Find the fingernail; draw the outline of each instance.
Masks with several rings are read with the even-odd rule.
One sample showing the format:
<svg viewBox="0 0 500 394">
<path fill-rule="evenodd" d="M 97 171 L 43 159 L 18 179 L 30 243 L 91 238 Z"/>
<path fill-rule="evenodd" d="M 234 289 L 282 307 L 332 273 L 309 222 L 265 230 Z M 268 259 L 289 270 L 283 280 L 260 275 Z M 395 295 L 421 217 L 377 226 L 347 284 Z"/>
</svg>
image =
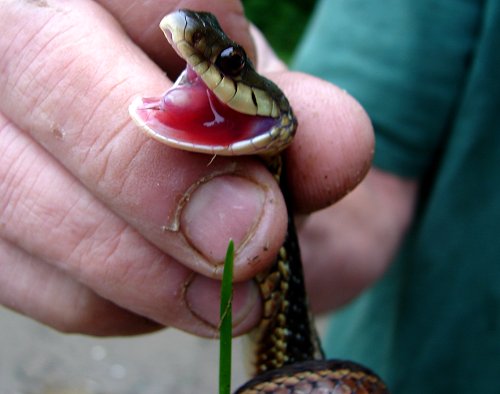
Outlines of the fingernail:
<svg viewBox="0 0 500 394">
<path fill-rule="evenodd" d="M 219 264 L 223 261 L 227 248 L 229 240 L 233 240 L 237 248 L 245 242 L 255 230 L 262 214 L 265 198 L 265 193 L 262 187 L 256 183 L 241 177 L 229 175 L 225 175 L 214 178 L 198 187 L 192 194 L 181 215 L 181 231 L 194 247 L 213 264 Z"/>
<path fill-rule="evenodd" d="M 186 292 L 186 301 L 189 308 L 194 315 L 200 320 L 214 328 L 220 327 L 220 281 L 213 280 L 203 276 L 197 275 L 190 284 Z M 252 281 L 233 284 L 233 298 L 232 302 L 233 326 L 235 330 L 235 335 L 245 332 L 255 325 L 260 318 L 261 310 L 260 294 L 256 284 Z"/>
</svg>

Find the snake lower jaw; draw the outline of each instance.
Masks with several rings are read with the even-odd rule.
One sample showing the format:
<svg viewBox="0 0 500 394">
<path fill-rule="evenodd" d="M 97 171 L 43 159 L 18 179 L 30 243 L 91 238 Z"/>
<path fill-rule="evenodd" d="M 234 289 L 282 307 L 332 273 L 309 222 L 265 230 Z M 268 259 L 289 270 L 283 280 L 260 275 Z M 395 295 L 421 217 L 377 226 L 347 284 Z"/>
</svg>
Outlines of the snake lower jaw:
<svg viewBox="0 0 500 394">
<path fill-rule="evenodd" d="M 291 142 L 293 135 L 283 134 L 283 120 L 278 118 L 250 115 L 239 113 L 220 101 L 190 67 L 188 66 L 172 87 L 159 97 L 138 98 L 133 101 L 129 108 L 130 115 L 135 122 L 146 134 L 163 143 L 178 149 L 214 155 L 232 156 L 239 155 L 250 155 L 262 153 L 275 154 L 284 149 Z M 295 127 L 292 121 L 284 121 L 291 127 Z"/>
</svg>

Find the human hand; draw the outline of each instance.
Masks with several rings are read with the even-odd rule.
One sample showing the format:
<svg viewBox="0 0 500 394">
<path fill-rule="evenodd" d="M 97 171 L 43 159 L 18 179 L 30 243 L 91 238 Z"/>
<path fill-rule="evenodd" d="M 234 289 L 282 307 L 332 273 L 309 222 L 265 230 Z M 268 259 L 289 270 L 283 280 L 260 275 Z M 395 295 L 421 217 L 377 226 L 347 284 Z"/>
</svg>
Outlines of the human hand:
<svg viewBox="0 0 500 394">
<path fill-rule="evenodd" d="M 212 336 L 217 328 L 220 266 L 229 238 L 236 242 L 234 313 L 235 334 L 245 332 L 260 319 L 259 293 L 250 278 L 271 262 L 284 237 L 286 218 L 284 201 L 270 173 L 253 158 L 210 158 L 169 148 L 146 138 L 128 118 L 127 108 L 133 96 L 165 91 L 172 83 L 161 69 L 174 76 L 180 65 L 158 27 L 159 20 L 174 7 L 210 8 L 230 35 L 253 53 L 241 6 L 236 2 L 206 4 L 200 1 L 169 1 L 146 6 L 140 0 L 123 7 L 123 1 L 111 0 L 70 2 L 5 0 L 0 10 L 3 31 L 0 41 L 0 279 L 0 303 L 62 331 L 101 335 L 134 334 L 154 330 L 168 324 L 199 335 Z M 326 206 L 353 188 L 367 170 L 373 146 L 372 128 L 363 110 L 347 94 L 315 78 L 280 70 L 269 74 L 287 93 L 300 124 L 296 140 L 289 150 L 287 165 L 298 211 L 307 212 Z"/>
</svg>

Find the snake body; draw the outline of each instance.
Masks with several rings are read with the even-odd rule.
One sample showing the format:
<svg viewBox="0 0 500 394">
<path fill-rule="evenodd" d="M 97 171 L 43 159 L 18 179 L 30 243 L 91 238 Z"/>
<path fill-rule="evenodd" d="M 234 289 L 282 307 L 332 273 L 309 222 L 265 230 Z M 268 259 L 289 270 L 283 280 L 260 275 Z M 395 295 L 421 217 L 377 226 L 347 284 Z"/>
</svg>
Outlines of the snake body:
<svg viewBox="0 0 500 394">
<path fill-rule="evenodd" d="M 272 267 L 266 272 L 259 274 L 256 279 L 259 285 L 263 301 L 263 316 L 259 325 L 250 335 L 254 344 L 252 360 L 255 377 L 237 390 L 234 394 L 282 393 L 311 394 L 359 394 L 363 393 L 382 394 L 388 393 L 386 386 L 378 376 L 369 369 L 350 361 L 325 360 L 307 303 L 297 238 L 293 220 L 291 203 L 281 152 L 291 143 L 297 127 L 297 122 L 290 105 L 282 91 L 272 82 L 257 73 L 242 47 L 227 37 L 212 14 L 187 10 L 179 10 L 165 16 L 160 25 L 170 43 L 187 64 L 187 68 L 172 89 L 187 89 L 197 93 L 199 85 L 206 89 L 210 106 L 219 123 L 233 116 L 238 119 L 237 125 L 249 131 L 240 135 L 233 141 L 198 141 L 170 131 L 179 126 L 168 117 L 163 116 L 165 111 L 175 111 L 174 107 L 168 108 L 171 93 L 167 92 L 163 98 L 136 100 L 130 107 L 131 116 L 146 133 L 163 143 L 182 149 L 203 153 L 223 155 L 260 155 L 279 183 L 287 204 L 289 214 L 287 236 Z M 214 126 L 213 122 L 204 122 L 203 127 Z"/>
</svg>

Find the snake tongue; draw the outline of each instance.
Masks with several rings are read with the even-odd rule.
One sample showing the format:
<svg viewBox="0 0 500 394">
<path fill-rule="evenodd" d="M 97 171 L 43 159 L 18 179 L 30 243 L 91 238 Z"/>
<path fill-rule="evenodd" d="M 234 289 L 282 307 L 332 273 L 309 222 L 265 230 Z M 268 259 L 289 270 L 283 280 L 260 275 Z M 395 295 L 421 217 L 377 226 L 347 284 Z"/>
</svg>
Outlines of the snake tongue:
<svg viewBox="0 0 500 394">
<path fill-rule="evenodd" d="M 250 143 L 255 138 L 267 133 L 276 125 L 277 120 L 273 118 L 249 115 L 237 112 L 220 101 L 205 84 L 199 76 L 188 66 L 173 86 L 161 97 L 140 98 L 135 100 L 130 107 L 130 112 L 135 121 L 149 134 L 155 138 L 167 144 L 177 147 L 181 146 L 185 149 L 202 152 L 218 153 L 223 154 L 235 144 Z"/>
</svg>

